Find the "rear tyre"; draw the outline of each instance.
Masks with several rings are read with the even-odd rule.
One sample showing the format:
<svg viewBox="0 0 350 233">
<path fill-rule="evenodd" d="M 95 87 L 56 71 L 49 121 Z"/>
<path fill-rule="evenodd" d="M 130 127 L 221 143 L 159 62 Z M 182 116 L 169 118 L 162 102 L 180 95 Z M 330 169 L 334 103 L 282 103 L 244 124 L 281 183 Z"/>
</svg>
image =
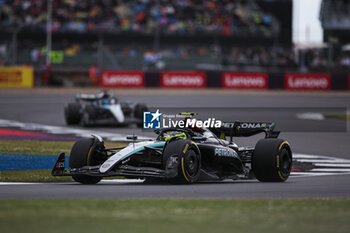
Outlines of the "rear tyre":
<svg viewBox="0 0 350 233">
<path fill-rule="evenodd" d="M 196 182 L 199 179 L 201 166 L 201 155 L 199 150 L 196 144 L 190 140 L 184 140 L 178 139 L 169 142 L 165 147 L 163 154 L 163 159 L 162 164 L 164 169 L 166 169 L 168 159 L 173 155 L 178 155 L 178 176 L 169 180 L 171 183 L 184 184 L 188 184 Z"/>
<path fill-rule="evenodd" d="M 283 182 L 287 180 L 290 174 L 292 166 L 292 152 L 288 142 L 281 139 L 263 139 L 258 141 L 255 148 L 252 159 L 252 168 L 255 175 L 258 180 L 262 182 Z"/>
<path fill-rule="evenodd" d="M 93 162 L 94 147 L 93 149 L 94 139 L 92 138 L 83 138 L 76 141 L 71 150 L 69 158 L 69 167 L 72 168 L 80 168 L 84 166 L 94 165 Z M 102 178 L 101 177 L 97 177 L 85 175 L 76 175 L 72 176 L 73 180 L 83 184 L 95 184 L 99 182 Z"/>
<path fill-rule="evenodd" d="M 81 109 L 79 104 L 77 103 L 68 103 L 65 107 L 64 111 L 66 123 L 69 125 L 72 125 L 79 124 L 79 123 L 81 119 L 81 113 L 80 109 Z"/>
</svg>

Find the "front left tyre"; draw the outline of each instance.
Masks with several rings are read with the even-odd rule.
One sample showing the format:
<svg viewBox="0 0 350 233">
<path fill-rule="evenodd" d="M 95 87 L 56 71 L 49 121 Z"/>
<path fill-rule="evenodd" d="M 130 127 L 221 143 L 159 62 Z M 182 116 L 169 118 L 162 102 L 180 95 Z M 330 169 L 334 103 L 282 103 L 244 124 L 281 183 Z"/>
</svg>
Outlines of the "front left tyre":
<svg viewBox="0 0 350 233">
<path fill-rule="evenodd" d="M 80 167 L 95 165 L 94 156 L 95 151 L 94 144 L 94 138 L 83 138 L 76 141 L 71 150 L 69 158 L 69 167 L 72 168 L 82 168 Z M 83 184 L 95 184 L 99 182 L 99 181 L 103 178 L 99 177 L 84 175 L 73 175 L 72 178 L 76 181 Z"/>
</svg>

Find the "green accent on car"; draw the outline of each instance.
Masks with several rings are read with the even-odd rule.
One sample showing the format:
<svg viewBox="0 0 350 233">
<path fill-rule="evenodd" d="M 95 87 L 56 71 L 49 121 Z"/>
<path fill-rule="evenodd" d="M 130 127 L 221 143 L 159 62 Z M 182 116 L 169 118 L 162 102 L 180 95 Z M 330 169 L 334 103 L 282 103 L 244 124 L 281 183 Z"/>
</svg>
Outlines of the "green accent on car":
<svg viewBox="0 0 350 233">
<path fill-rule="evenodd" d="M 141 148 L 137 149 L 126 155 L 121 159 L 120 160 L 120 161 L 132 155 L 145 149 L 145 147 L 139 147 Z M 155 143 L 152 144 L 146 146 L 148 147 L 156 148 L 159 147 L 164 147 L 165 143 L 166 142 L 159 142 Z"/>
</svg>

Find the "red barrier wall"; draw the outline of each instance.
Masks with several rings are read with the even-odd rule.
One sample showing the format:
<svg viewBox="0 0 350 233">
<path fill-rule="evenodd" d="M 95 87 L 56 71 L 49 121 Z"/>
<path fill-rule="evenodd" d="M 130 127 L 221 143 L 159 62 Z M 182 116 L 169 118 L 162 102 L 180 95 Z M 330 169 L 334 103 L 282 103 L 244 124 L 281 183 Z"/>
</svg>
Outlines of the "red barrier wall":
<svg viewBox="0 0 350 233">
<path fill-rule="evenodd" d="M 166 71 L 161 73 L 160 87 L 171 88 L 205 88 L 206 86 L 206 73 L 204 72 L 181 71 Z"/>
<path fill-rule="evenodd" d="M 268 74 L 266 73 L 243 73 L 229 72 L 225 72 L 223 73 L 222 74 L 222 87 L 224 88 L 241 89 L 267 89 L 268 87 Z"/>
<path fill-rule="evenodd" d="M 107 70 L 101 72 L 101 86 L 107 88 L 137 88 L 148 87 L 155 88 L 159 87 L 164 88 L 213 88 L 236 89 L 255 89 L 262 90 L 273 89 L 298 91 L 309 90 L 350 90 L 350 74 L 342 72 L 334 73 L 298 73 L 244 72 L 231 72 L 209 71 L 205 72 L 199 71 L 166 71 L 160 72 L 154 71 L 150 72 L 138 71 L 117 71 Z"/>
<path fill-rule="evenodd" d="M 331 75 L 327 73 L 286 73 L 285 76 L 285 89 L 288 90 L 330 90 L 331 86 Z"/>
<path fill-rule="evenodd" d="M 104 87 L 129 87 L 127 88 L 133 87 L 137 88 L 138 87 L 144 87 L 145 81 L 145 73 L 142 71 L 102 71 L 101 76 L 101 86 Z"/>
</svg>

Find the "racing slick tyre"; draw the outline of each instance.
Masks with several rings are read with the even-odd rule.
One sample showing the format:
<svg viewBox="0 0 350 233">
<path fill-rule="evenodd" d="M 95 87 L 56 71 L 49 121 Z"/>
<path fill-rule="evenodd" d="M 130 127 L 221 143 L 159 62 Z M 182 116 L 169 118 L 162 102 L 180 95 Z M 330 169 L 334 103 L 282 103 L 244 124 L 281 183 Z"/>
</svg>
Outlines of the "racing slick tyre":
<svg viewBox="0 0 350 233">
<path fill-rule="evenodd" d="M 149 111 L 148 107 L 144 104 L 143 103 L 139 103 L 138 105 L 137 103 L 134 109 L 134 117 L 140 121 L 137 124 L 138 127 L 142 128 L 143 126 L 143 112 L 148 111 Z"/>
<path fill-rule="evenodd" d="M 97 119 L 96 118 L 97 113 L 95 107 L 90 105 L 87 105 L 85 108 L 85 112 L 88 113 L 90 119 L 95 120 L 93 119 Z"/>
<path fill-rule="evenodd" d="M 64 111 L 66 123 L 69 125 L 79 124 L 79 123 L 81 119 L 80 105 L 77 103 L 68 103 L 65 107 Z"/>
<path fill-rule="evenodd" d="M 190 140 L 175 139 L 170 141 L 165 147 L 163 152 L 163 156 L 162 165 L 164 169 L 166 169 L 167 163 L 169 158 L 174 155 L 178 155 L 177 171 L 177 177 L 168 180 L 172 183 L 183 184 L 188 184 L 196 182 L 199 179 L 201 166 L 201 155 L 200 151 L 195 143 Z"/>
<path fill-rule="evenodd" d="M 81 125 L 85 127 L 88 127 L 93 126 L 94 122 L 94 118 L 96 114 L 95 113 L 95 109 L 91 106 L 85 106 L 85 109 L 84 109 L 82 114 Z"/>
<path fill-rule="evenodd" d="M 80 168 L 84 166 L 91 165 L 90 163 L 93 162 L 93 156 L 94 150 L 93 146 L 94 140 L 93 138 L 83 138 L 76 141 L 71 150 L 69 158 L 69 167 L 72 168 Z M 76 175 L 72 176 L 73 180 L 83 184 L 95 184 L 99 182 L 102 178 L 101 177 L 97 177 L 85 175 Z"/>
<path fill-rule="evenodd" d="M 257 179 L 262 182 L 283 182 L 287 180 L 290 174 L 292 166 L 292 152 L 290 147 L 287 141 L 280 139 L 262 139 L 257 142 L 252 158 L 252 169 Z"/>
<path fill-rule="evenodd" d="M 84 110 L 82 115 L 82 119 L 81 122 L 84 127 L 89 127 L 94 125 L 94 122 L 97 114 L 95 108 L 93 106 L 87 105 Z"/>
</svg>

